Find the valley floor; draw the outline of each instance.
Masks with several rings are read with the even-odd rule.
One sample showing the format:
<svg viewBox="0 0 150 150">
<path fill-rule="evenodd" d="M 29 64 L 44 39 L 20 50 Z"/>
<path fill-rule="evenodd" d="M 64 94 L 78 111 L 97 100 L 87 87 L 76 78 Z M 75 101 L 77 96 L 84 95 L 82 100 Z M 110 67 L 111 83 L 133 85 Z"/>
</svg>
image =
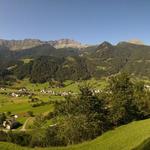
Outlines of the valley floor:
<svg viewBox="0 0 150 150">
<path fill-rule="evenodd" d="M 56 101 L 64 100 L 64 96 L 59 94 L 57 95 L 53 95 L 49 93 L 44 93 L 40 91 L 51 91 L 57 93 L 67 93 L 70 91 L 72 91 L 74 93 L 78 93 L 79 91 L 78 85 L 83 84 L 84 84 L 87 82 L 91 85 L 92 85 L 94 89 L 103 89 L 107 84 L 106 79 L 101 80 L 97 80 L 93 79 L 86 81 L 77 82 L 69 80 L 64 82 L 64 87 L 54 87 L 56 88 L 49 87 L 49 83 L 48 82 L 41 84 L 34 84 L 30 83 L 28 79 L 23 79 L 25 80 L 19 80 L 14 84 L 12 86 L 8 86 L 4 88 L 0 88 L 0 113 L 4 113 L 11 112 L 11 114 L 15 114 L 18 115 L 17 121 L 19 121 L 23 125 L 30 116 L 28 114 L 29 111 L 33 111 L 32 112 L 34 116 L 41 114 L 46 114 L 52 111 L 53 109 L 53 105 L 51 104 L 49 104 L 49 102 Z M 12 96 L 12 94 L 18 94 L 19 89 L 22 89 L 24 86 L 26 89 L 34 94 L 35 95 L 31 97 L 34 98 L 36 98 L 43 101 L 43 102 L 47 103 L 46 105 L 42 105 L 37 107 L 33 107 L 32 105 L 37 103 L 38 102 L 34 102 L 32 103 L 28 101 L 30 100 L 28 95 L 16 97 L 17 96 Z M 24 127 L 26 130 L 32 120 L 28 124 L 28 121 Z M 48 122 L 47 125 L 51 124 L 51 122 Z M 22 127 L 18 128 L 21 129 L 22 129 Z"/>
</svg>

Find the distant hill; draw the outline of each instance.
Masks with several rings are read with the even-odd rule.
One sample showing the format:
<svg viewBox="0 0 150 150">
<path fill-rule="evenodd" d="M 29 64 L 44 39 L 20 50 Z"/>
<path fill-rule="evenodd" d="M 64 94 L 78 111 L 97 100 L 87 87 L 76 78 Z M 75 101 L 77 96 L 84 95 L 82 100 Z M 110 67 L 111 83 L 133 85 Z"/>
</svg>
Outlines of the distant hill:
<svg viewBox="0 0 150 150">
<path fill-rule="evenodd" d="M 107 42 L 105 42 L 101 44 L 89 55 L 88 56 L 88 64 L 90 64 L 92 70 L 93 67 L 93 72 L 94 76 L 106 76 L 117 73 L 120 71 L 124 71 L 123 70 L 135 75 L 144 76 L 150 77 L 150 46 L 141 45 L 137 45 L 126 42 L 122 42 L 114 46 Z"/>
<path fill-rule="evenodd" d="M 144 44 L 141 40 L 137 39 L 132 39 L 127 42 L 138 45 L 144 45 Z"/>
</svg>

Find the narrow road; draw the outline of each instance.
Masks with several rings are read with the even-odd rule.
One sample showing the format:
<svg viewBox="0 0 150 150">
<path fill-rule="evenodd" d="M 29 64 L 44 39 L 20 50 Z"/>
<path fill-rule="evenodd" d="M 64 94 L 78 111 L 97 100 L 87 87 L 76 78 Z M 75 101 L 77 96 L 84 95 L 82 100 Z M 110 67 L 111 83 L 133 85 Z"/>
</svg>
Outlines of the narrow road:
<svg viewBox="0 0 150 150">
<path fill-rule="evenodd" d="M 29 117 L 25 122 L 20 130 L 21 131 L 26 131 L 26 126 L 28 122 L 33 118 L 31 117 Z"/>
</svg>

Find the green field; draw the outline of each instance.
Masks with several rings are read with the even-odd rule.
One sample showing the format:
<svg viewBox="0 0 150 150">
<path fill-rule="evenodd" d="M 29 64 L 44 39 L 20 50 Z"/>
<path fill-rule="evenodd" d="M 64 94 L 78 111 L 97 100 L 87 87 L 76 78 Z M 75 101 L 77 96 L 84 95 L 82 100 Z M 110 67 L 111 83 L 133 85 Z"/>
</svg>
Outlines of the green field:
<svg viewBox="0 0 150 150">
<path fill-rule="evenodd" d="M 16 114 L 19 116 L 18 121 L 19 121 L 23 124 L 26 120 L 28 118 L 27 113 L 28 111 L 32 111 L 34 115 L 43 114 L 47 113 L 53 110 L 53 106 L 52 104 L 48 104 L 41 106 L 36 107 L 32 107 L 30 103 L 28 102 L 29 98 L 28 96 L 14 97 L 10 96 L 9 93 L 16 92 L 17 92 L 19 88 L 25 87 L 30 91 L 36 95 L 34 97 L 39 99 L 45 102 L 52 101 L 57 101 L 62 100 L 65 98 L 62 96 L 56 96 L 48 94 L 44 94 L 40 92 L 41 90 L 46 89 L 51 90 L 57 92 L 66 92 L 71 91 L 75 93 L 79 93 L 79 85 L 86 83 L 90 84 L 93 88 L 97 89 L 101 89 L 105 87 L 106 87 L 107 84 L 106 79 L 97 80 L 93 79 L 86 81 L 74 82 L 76 81 L 69 81 L 69 80 L 64 82 L 64 87 L 58 88 L 59 87 L 53 88 L 49 87 L 49 83 L 48 82 L 41 84 L 36 84 L 30 83 L 28 79 L 23 79 L 25 80 L 19 80 L 16 82 L 11 86 L 7 86 L 5 91 L 0 90 L 0 112 L 11 112 L 12 114 Z M 6 94 L 6 95 L 1 93 L 5 92 Z"/>
<path fill-rule="evenodd" d="M 109 131 L 103 134 L 103 135 L 92 141 L 86 142 L 85 143 L 73 146 L 69 146 L 65 148 L 39 148 L 31 149 L 31 150 L 131 150 L 137 147 L 150 137 L 150 119 L 148 119 L 146 120 L 133 122 L 127 125 L 125 125 L 115 129 L 116 130 Z M 31 148 L 26 148 L 22 147 L 12 144 L 8 143 L 0 142 L 0 149 L 3 150 L 30 150 L 30 149 Z"/>
<path fill-rule="evenodd" d="M 79 91 L 78 86 L 82 84 L 86 83 L 90 84 L 93 88 L 104 88 L 107 84 L 107 79 L 103 78 L 105 79 L 101 79 L 99 80 L 93 79 L 85 81 L 74 81 L 68 80 L 64 82 L 65 87 L 59 88 L 49 88 L 49 86 L 48 82 L 42 84 L 38 83 L 35 84 L 31 83 L 30 83 L 28 79 L 20 80 L 22 81 L 18 81 L 10 88 L 18 88 L 25 87 L 31 90 L 38 91 L 36 90 L 40 90 L 44 88 L 48 88 L 53 90 L 56 91 L 70 91 L 70 90 L 74 92 L 78 92 Z"/>
</svg>

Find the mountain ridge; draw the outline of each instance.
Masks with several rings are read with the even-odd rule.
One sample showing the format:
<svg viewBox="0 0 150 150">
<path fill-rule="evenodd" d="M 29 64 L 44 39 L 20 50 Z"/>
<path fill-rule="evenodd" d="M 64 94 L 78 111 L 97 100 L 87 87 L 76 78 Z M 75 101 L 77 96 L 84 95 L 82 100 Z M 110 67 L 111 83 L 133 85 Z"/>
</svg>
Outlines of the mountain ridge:
<svg viewBox="0 0 150 150">
<path fill-rule="evenodd" d="M 100 44 L 91 45 L 85 44 L 83 44 L 75 40 L 66 38 L 62 39 L 54 40 L 45 41 L 38 39 L 32 39 L 28 38 L 30 39 L 16 40 L 10 40 L 0 39 L 0 46 L 7 48 L 12 51 L 19 51 L 35 47 L 42 45 L 43 45 L 47 44 L 52 46 L 57 49 L 66 48 L 75 48 L 81 50 L 87 48 L 91 46 L 96 46 L 96 45 L 100 46 L 101 45 L 101 46 L 106 44 L 108 47 L 108 45 L 111 46 L 111 45 L 114 46 L 112 44 L 106 41 L 105 41 Z M 115 45 L 120 45 L 122 43 L 126 43 L 135 45 L 150 46 L 145 44 L 142 41 L 135 39 L 131 40 L 118 42 L 119 43 Z"/>
<path fill-rule="evenodd" d="M 12 51 L 18 51 L 26 49 L 31 48 L 42 45 L 48 44 L 56 48 L 56 49 L 63 48 L 77 48 L 79 49 L 87 47 L 87 45 L 84 45 L 77 41 L 69 39 L 63 39 L 51 41 L 42 41 L 38 39 L 32 39 L 16 40 L 8 40 L 0 39 L 0 46 L 6 47 Z"/>
<path fill-rule="evenodd" d="M 144 45 L 139 45 L 127 42 L 120 42 L 116 45 L 112 45 L 112 44 L 106 41 L 98 45 L 85 47 L 81 49 L 79 48 L 67 47 L 69 48 L 56 48 L 48 43 L 42 44 L 35 47 L 25 49 L 16 51 L 11 50 L 10 51 L 8 47 L 0 46 L 0 63 L 5 65 L 0 65 L 3 67 L 5 66 L 10 67 L 10 61 L 12 61 L 20 63 L 20 60 L 25 59 L 32 59 L 38 65 L 37 61 L 42 64 L 36 70 L 38 75 L 39 68 L 43 69 L 44 65 L 46 64 L 44 60 L 47 59 L 48 63 L 47 64 L 48 68 L 45 68 L 46 74 L 48 69 L 55 69 L 51 68 L 51 64 L 49 59 L 52 59 L 56 60 L 57 70 L 53 75 L 47 74 L 46 80 L 53 76 L 54 79 L 56 77 L 62 80 L 67 80 L 71 79 L 76 80 L 92 77 L 97 78 L 106 77 L 117 73 L 123 71 L 125 71 L 136 76 L 142 77 L 146 77 L 150 78 L 150 46 Z M 25 67 L 24 70 L 27 69 L 25 65 L 21 63 L 18 69 L 19 70 Z M 44 56 L 45 57 L 50 56 L 50 58 L 44 58 L 39 61 L 37 59 Z M 57 64 L 58 60 L 60 60 L 63 59 L 62 64 Z M 66 43 L 71 41 L 63 40 L 59 42 Z M 32 41 L 36 43 L 41 43 L 41 41 L 36 41 Z M 72 61 L 68 61 L 67 57 L 72 57 L 68 60 L 74 60 Z M 31 69 L 33 64 L 29 64 Z M 30 74 L 26 75 L 30 77 Z M 84 71 L 86 73 L 83 73 L 83 69 Z M 68 72 L 66 76 L 66 72 Z M 86 78 L 85 75 L 83 75 L 86 74 Z"/>
</svg>

